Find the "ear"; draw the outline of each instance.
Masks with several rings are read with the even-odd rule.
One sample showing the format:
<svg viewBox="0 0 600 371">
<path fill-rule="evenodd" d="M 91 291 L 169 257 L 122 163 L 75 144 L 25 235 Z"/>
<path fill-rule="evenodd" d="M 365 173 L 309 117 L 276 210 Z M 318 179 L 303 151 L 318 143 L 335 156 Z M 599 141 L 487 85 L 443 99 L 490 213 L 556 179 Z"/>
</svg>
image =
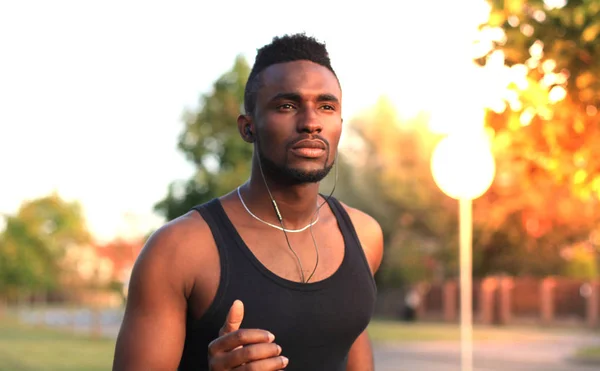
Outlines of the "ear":
<svg viewBox="0 0 600 371">
<path fill-rule="evenodd" d="M 255 140 L 252 119 L 250 115 L 246 115 L 240 114 L 237 119 L 238 130 L 243 140 L 249 143 L 253 143 Z"/>
</svg>

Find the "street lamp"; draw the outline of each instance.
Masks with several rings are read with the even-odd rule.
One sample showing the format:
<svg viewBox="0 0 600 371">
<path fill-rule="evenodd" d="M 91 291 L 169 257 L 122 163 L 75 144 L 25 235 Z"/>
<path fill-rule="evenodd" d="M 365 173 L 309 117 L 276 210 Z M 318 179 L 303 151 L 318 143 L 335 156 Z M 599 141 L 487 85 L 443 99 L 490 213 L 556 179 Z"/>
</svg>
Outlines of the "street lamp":
<svg viewBox="0 0 600 371">
<path fill-rule="evenodd" d="M 490 148 L 488 136 L 482 130 L 474 133 L 462 132 L 449 135 L 440 141 L 433 152 L 431 160 L 431 169 L 435 183 L 446 195 L 459 201 L 459 234 L 460 256 L 460 321 L 461 343 L 461 371 L 472 371 L 473 367 L 472 314 L 472 200 L 482 196 L 490 186 L 495 174 L 495 162 Z"/>
</svg>

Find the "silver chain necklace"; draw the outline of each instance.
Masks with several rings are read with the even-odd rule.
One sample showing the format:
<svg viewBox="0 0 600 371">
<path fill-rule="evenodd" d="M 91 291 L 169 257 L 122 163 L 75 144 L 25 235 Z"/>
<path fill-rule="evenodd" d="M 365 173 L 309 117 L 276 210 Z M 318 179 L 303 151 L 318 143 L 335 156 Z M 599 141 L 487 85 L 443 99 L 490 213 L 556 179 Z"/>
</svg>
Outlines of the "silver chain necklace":
<svg viewBox="0 0 600 371">
<path fill-rule="evenodd" d="M 245 203 L 241 195 L 240 191 L 240 187 L 237 187 L 237 193 L 239 198 L 243 206 L 249 214 L 257 220 L 271 227 L 285 232 L 294 233 L 302 232 L 311 227 L 317 223 L 319 219 L 319 215 L 317 213 L 317 218 L 311 223 L 302 228 L 298 229 L 286 229 L 276 225 L 263 220 L 251 212 Z M 318 201 L 317 206 L 318 208 Z"/>
</svg>

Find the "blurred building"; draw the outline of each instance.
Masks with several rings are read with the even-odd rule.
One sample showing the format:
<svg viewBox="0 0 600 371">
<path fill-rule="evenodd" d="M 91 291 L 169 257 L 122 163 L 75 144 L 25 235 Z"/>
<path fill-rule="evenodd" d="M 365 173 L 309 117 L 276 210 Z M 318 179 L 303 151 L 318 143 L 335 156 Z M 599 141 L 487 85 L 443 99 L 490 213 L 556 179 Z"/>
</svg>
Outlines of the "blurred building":
<svg viewBox="0 0 600 371">
<path fill-rule="evenodd" d="M 89 304 L 114 305 L 121 301 L 126 294 L 126 290 L 133 265 L 143 245 L 142 240 L 131 240 L 118 239 L 102 244 L 93 244 L 82 246 L 73 246 L 68 248 L 62 263 L 63 273 L 61 281 L 64 291 L 68 292 L 66 300 Z"/>
</svg>

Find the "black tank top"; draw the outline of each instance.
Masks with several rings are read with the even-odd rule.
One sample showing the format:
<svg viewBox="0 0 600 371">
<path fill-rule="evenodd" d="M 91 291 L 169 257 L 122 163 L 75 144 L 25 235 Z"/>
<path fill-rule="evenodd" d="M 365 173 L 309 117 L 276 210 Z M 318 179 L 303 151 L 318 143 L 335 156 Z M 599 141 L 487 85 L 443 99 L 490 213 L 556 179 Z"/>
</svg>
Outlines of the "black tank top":
<svg viewBox="0 0 600 371">
<path fill-rule="evenodd" d="M 179 367 L 180 371 L 193 371 L 207 370 L 207 346 L 217 335 L 234 300 L 243 300 L 245 312 L 241 328 L 258 328 L 270 331 L 275 335 L 275 342 L 282 347 L 282 354 L 290 360 L 286 371 L 345 371 L 349 349 L 357 338 L 366 328 L 373 314 L 376 295 L 376 286 L 364 253 L 351 220 L 342 205 L 335 198 L 330 198 L 328 203 L 335 216 L 345 244 L 343 260 L 338 270 L 326 279 L 306 284 L 291 281 L 275 275 L 262 264 L 247 247 L 226 214 L 219 200 L 215 199 L 205 204 L 194 207 L 202 216 L 210 228 L 220 256 L 221 276 L 216 296 L 205 314 L 196 320 L 188 313 L 185 344 Z"/>
</svg>

